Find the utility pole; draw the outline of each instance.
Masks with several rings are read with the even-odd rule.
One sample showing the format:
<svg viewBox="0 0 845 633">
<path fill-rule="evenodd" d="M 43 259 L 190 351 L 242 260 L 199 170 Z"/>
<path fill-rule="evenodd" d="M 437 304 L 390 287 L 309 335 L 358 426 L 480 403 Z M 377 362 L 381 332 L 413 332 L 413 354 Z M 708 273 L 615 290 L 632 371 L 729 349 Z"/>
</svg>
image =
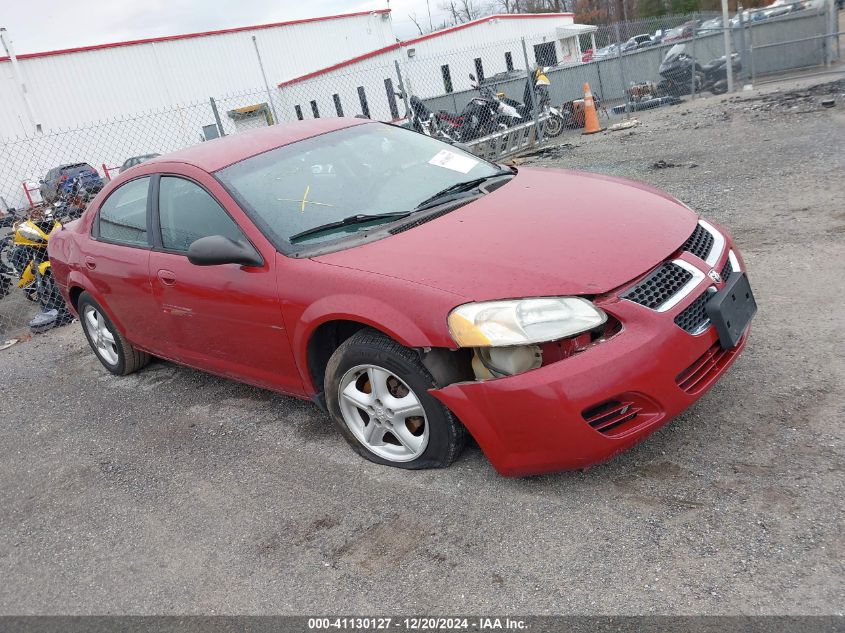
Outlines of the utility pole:
<svg viewBox="0 0 845 633">
<path fill-rule="evenodd" d="M 23 101 L 28 118 L 35 132 L 42 133 L 42 125 L 37 121 L 27 88 L 20 70 L 18 62 L 11 39 L 8 34 L 5 28 L 0 27 L 0 40 L 10 60 L 15 82 Z"/>
<path fill-rule="evenodd" d="M 254 45 L 259 67 L 264 83 L 266 92 L 268 97 L 269 105 L 273 114 L 274 120 L 274 124 L 280 123 L 270 88 L 257 42 L 256 36 L 252 34 L 252 41 Z"/>
<path fill-rule="evenodd" d="M 734 90 L 732 55 L 732 36 L 728 10 L 728 0 L 721 0 L 722 15 L 725 55 L 727 76 L 728 92 L 732 93 Z"/>
</svg>

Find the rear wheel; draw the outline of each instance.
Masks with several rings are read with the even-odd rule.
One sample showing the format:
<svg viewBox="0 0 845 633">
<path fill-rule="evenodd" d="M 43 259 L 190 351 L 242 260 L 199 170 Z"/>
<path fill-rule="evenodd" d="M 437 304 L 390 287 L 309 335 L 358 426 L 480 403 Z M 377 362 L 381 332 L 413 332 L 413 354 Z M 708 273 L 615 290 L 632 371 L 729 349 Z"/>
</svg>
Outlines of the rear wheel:
<svg viewBox="0 0 845 633">
<path fill-rule="evenodd" d="M 326 368 L 326 399 L 329 410 L 344 437 L 361 456 L 376 463 L 409 469 L 447 467 L 460 453 L 465 443 L 466 431 L 445 406 L 427 392 L 438 385 L 415 352 L 402 346 L 383 334 L 370 330 L 362 330 L 345 341 L 333 354 Z"/>
<path fill-rule="evenodd" d="M 148 364 L 150 360 L 149 355 L 134 348 L 117 329 L 99 305 L 88 292 L 84 292 L 79 296 L 78 309 L 84 333 L 92 349 L 105 368 L 114 375 L 127 375 L 142 368 Z"/>
</svg>

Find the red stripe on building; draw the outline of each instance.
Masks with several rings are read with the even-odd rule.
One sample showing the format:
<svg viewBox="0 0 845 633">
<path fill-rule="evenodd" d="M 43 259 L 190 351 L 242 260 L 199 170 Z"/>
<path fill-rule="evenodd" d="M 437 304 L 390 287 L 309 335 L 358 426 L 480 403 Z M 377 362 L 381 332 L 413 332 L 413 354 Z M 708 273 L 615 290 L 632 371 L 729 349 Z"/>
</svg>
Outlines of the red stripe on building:
<svg viewBox="0 0 845 633">
<path fill-rule="evenodd" d="M 390 52 L 402 47 L 406 47 L 420 42 L 484 23 L 497 19 L 516 19 L 574 17 L 574 13 L 543 13 L 539 14 L 508 14 L 492 15 L 420 36 L 409 40 L 405 40 L 397 43 L 333 65 L 277 84 L 279 88 L 310 79 L 325 73 L 333 71 L 385 53 Z"/>
<path fill-rule="evenodd" d="M 144 44 L 175 41 L 202 37 L 289 26 L 376 14 L 389 14 L 391 9 L 379 9 L 375 10 L 310 18 L 250 26 L 238 27 L 202 32 L 124 41 L 49 51 L 15 55 L 20 60 L 91 51 Z M 0 57 L 0 62 L 9 61 L 9 56 Z"/>
</svg>

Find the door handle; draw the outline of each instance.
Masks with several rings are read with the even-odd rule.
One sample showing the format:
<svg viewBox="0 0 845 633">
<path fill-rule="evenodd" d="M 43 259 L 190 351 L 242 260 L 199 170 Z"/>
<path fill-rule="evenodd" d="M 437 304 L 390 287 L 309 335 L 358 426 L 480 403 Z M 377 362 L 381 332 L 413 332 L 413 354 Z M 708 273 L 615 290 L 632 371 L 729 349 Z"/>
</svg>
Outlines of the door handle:
<svg viewBox="0 0 845 633">
<path fill-rule="evenodd" d="M 87 255 L 84 259 L 86 267 L 90 270 L 94 270 L 96 267 L 96 262 L 92 257 L 88 256 Z"/>
<path fill-rule="evenodd" d="M 158 271 L 157 275 L 163 285 L 172 286 L 176 283 L 176 276 L 174 272 L 167 270 L 162 269 Z"/>
</svg>

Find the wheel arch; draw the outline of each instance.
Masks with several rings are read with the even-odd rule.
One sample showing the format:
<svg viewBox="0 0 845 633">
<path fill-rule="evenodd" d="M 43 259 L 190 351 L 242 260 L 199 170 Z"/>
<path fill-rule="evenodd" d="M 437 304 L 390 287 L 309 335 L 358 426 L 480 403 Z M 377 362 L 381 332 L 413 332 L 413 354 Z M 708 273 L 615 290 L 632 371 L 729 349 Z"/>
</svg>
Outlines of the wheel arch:
<svg viewBox="0 0 845 633">
<path fill-rule="evenodd" d="M 81 285 L 75 284 L 68 287 L 68 297 L 70 301 L 70 304 L 74 311 L 78 314 L 78 306 L 79 298 L 85 290 Z"/>
<path fill-rule="evenodd" d="M 74 312 L 79 316 L 79 300 L 82 293 L 87 292 L 98 303 L 114 325 L 123 336 L 126 336 L 126 331 L 120 319 L 118 319 L 105 300 L 97 291 L 93 289 L 93 284 L 90 283 L 85 276 L 74 271 L 68 276 L 66 289 L 67 297 Z"/>
<path fill-rule="evenodd" d="M 322 322 L 311 331 L 306 344 L 306 355 L 307 378 L 310 383 L 310 390 L 317 395 L 318 403 L 323 407 L 324 403 L 320 395 L 324 390 L 325 372 L 329 359 L 337 348 L 346 340 L 363 329 L 376 329 L 371 324 L 358 320 L 346 318 L 333 318 Z M 382 331 L 383 334 L 390 335 Z"/>
</svg>

